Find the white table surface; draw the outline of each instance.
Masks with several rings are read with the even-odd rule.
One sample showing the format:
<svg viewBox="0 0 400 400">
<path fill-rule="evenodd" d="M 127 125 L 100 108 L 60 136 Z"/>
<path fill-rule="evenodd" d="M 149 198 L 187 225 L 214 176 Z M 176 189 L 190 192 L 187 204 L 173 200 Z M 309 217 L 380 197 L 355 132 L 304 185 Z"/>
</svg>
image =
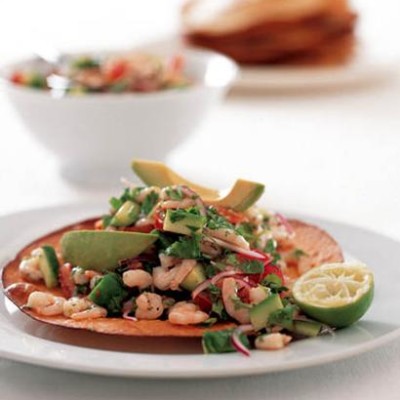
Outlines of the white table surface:
<svg viewBox="0 0 400 400">
<path fill-rule="evenodd" d="M 385 83 L 346 90 L 305 93 L 233 93 L 202 129 L 182 143 L 168 158 L 171 165 L 190 178 L 219 187 L 227 187 L 238 175 L 267 183 L 266 202 L 273 208 L 336 220 L 369 228 L 400 240 L 400 79 L 395 76 Z M 313 368 L 253 378 L 195 381 L 159 381 L 107 378 L 57 371 L 0 360 L 0 399 L 19 400 L 28 398 L 55 399 L 182 399 L 186 398 L 257 399 L 344 399 L 400 398 L 400 340 L 382 348 L 349 360 Z M 138 10 L 128 1 L 114 1 L 111 19 L 110 4 L 72 1 L 63 3 L 46 1 L 29 2 L 5 0 L 0 6 L 0 37 L 13 39 L 0 42 L 0 56 L 5 60 L 21 55 L 29 48 L 27 37 L 52 33 L 53 41 L 63 48 L 126 46 L 171 34 L 176 28 L 176 6 L 181 0 L 168 1 L 168 6 L 152 0 Z M 4 96 L 0 92 L 0 215 L 38 207 L 104 198 L 105 204 L 110 194 L 110 188 L 86 188 L 73 186 L 59 178 L 55 161 L 50 154 L 39 146 L 20 123 Z M 373 40 L 389 45 L 400 32 L 395 22 L 400 7 L 394 2 L 387 0 L 384 8 L 371 1 L 363 2 L 363 19 L 362 32 Z M 62 18 L 50 18 L 57 11 Z M 99 21 L 106 21 L 107 31 Z M 160 12 L 154 13 L 156 6 Z"/>
</svg>

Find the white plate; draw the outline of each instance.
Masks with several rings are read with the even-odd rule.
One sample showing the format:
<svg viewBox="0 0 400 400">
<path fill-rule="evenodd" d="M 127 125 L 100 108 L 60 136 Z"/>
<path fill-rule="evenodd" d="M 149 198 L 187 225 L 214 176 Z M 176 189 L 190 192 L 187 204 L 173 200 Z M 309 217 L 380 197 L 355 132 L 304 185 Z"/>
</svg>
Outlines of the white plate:
<svg viewBox="0 0 400 400">
<path fill-rule="evenodd" d="M 238 354 L 204 355 L 198 353 L 200 347 L 197 340 L 150 340 L 131 338 L 122 338 L 47 326 L 32 320 L 17 309 L 0 294 L 0 356 L 18 361 L 55 368 L 99 374 L 120 376 L 161 378 L 214 377 L 250 375 L 294 369 L 326 363 L 353 356 L 380 346 L 400 335 L 400 302 L 397 297 L 400 292 L 400 270 L 397 263 L 400 258 L 400 244 L 377 234 L 341 224 L 322 221 L 313 221 L 329 231 L 344 247 L 347 252 L 369 264 L 374 269 L 376 281 L 376 295 L 371 309 L 361 322 L 349 328 L 339 331 L 334 335 L 305 340 L 294 343 L 282 351 L 272 352 L 253 351 L 250 358 Z M 0 218 L 0 261 L 2 265 L 16 253 L 24 244 L 54 229 L 77 220 L 101 214 L 105 206 L 87 205 L 83 206 L 67 206 L 29 211 Z"/>
<path fill-rule="evenodd" d="M 259 89 L 264 90 L 269 89 L 274 91 L 281 90 L 300 90 L 342 87 L 372 83 L 389 78 L 398 71 L 399 59 L 398 55 L 387 48 L 375 47 L 372 45 L 360 44 L 352 61 L 345 65 L 328 67 L 286 66 L 242 66 L 240 75 L 238 79 L 235 83 L 234 87 L 244 89 Z"/>
</svg>

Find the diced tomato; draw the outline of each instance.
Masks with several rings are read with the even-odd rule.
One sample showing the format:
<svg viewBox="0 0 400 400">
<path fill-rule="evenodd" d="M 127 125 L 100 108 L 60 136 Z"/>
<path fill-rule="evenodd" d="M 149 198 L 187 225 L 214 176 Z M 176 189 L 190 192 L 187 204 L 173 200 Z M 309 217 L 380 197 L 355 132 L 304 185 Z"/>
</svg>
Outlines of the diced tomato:
<svg viewBox="0 0 400 400">
<path fill-rule="evenodd" d="M 139 226 L 135 226 L 125 227 L 124 229 L 125 231 L 134 232 L 145 233 L 149 233 L 156 228 L 155 227 L 153 224 L 149 224 L 147 225 Z"/>
<path fill-rule="evenodd" d="M 198 305 L 201 311 L 208 313 L 211 311 L 212 307 L 212 302 L 209 296 L 206 292 L 202 292 L 197 295 L 198 296 L 194 299 L 194 303 Z"/>
<path fill-rule="evenodd" d="M 284 284 L 284 277 L 280 267 L 277 266 L 272 264 L 266 264 L 264 267 L 264 271 L 261 277 L 260 276 L 260 281 L 261 281 L 266 277 L 271 274 L 275 274 L 276 275 L 281 279 L 282 283 L 283 286 Z"/>
<path fill-rule="evenodd" d="M 229 222 L 235 225 L 240 223 L 249 222 L 249 220 L 247 216 L 243 213 L 230 209 L 223 207 L 216 207 L 217 212 L 222 216 L 226 218 Z"/>
<path fill-rule="evenodd" d="M 25 77 L 23 73 L 17 71 L 13 73 L 10 78 L 11 82 L 22 85 L 25 83 Z"/>
<path fill-rule="evenodd" d="M 120 61 L 116 63 L 115 63 L 109 71 L 108 70 L 107 76 L 108 80 L 112 82 L 116 81 L 121 78 L 123 77 L 126 72 L 127 68 L 127 65 L 125 61 Z"/>
<path fill-rule="evenodd" d="M 59 280 L 61 288 L 65 296 L 68 298 L 72 297 L 75 287 L 72 277 L 72 266 L 70 263 L 66 263 L 62 265 L 61 265 L 59 269 Z"/>
<path fill-rule="evenodd" d="M 238 291 L 237 293 L 240 299 L 243 303 L 250 303 L 250 287 L 248 286 L 242 286 Z"/>
<path fill-rule="evenodd" d="M 157 208 L 154 213 L 154 225 L 155 229 L 160 230 L 164 229 L 163 228 L 163 226 L 164 216 L 165 218 L 164 211 L 160 209 L 162 208 Z"/>
</svg>

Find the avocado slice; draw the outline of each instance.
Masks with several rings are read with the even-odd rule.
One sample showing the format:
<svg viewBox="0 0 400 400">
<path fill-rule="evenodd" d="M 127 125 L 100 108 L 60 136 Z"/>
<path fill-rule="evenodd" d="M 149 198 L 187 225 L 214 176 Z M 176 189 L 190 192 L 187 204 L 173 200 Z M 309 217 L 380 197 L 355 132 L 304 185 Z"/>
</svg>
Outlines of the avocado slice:
<svg viewBox="0 0 400 400">
<path fill-rule="evenodd" d="M 255 182 L 242 179 L 238 179 L 228 194 L 224 197 L 217 199 L 211 199 L 209 200 L 205 199 L 205 202 L 210 205 L 231 208 L 237 211 L 244 211 L 250 207 L 257 202 L 257 201 L 262 195 L 264 191 L 265 187 L 263 184 Z"/>
<path fill-rule="evenodd" d="M 279 294 L 270 294 L 266 299 L 261 302 L 250 309 L 250 319 L 251 323 L 256 331 L 265 328 L 267 324 L 270 314 L 275 311 L 279 309 L 284 308 Z"/>
<path fill-rule="evenodd" d="M 59 264 L 57 256 L 55 251 L 53 247 L 45 245 L 40 248 L 39 259 L 39 267 L 43 275 L 44 280 L 46 287 L 51 288 L 58 286 L 58 278 Z"/>
<path fill-rule="evenodd" d="M 292 326 L 289 330 L 297 334 L 308 337 L 314 337 L 318 335 L 321 331 L 323 327 L 323 324 L 319 322 L 315 321 L 307 320 L 294 320 L 292 324 Z"/>
<path fill-rule="evenodd" d="M 140 206 L 136 203 L 128 200 L 128 201 L 124 202 L 122 206 L 118 209 L 116 213 L 110 221 L 110 225 L 117 227 L 121 227 L 128 226 L 132 224 L 137 220 L 141 210 Z"/>
<path fill-rule="evenodd" d="M 204 216 L 192 214 L 183 210 L 167 210 L 163 225 L 163 230 L 165 231 L 172 232 L 185 235 L 191 235 L 200 232 L 204 226 L 206 222 L 206 218 Z"/>
<path fill-rule="evenodd" d="M 159 162 L 143 160 L 133 160 L 132 167 L 134 171 L 144 183 L 161 187 L 176 185 L 186 185 L 199 194 L 208 205 L 219 206 L 233 209 L 239 211 L 244 211 L 253 205 L 263 194 L 265 187 L 263 184 L 242 179 L 238 179 L 230 191 L 226 196 L 221 197 L 218 191 L 195 184 L 189 181 L 177 174 L 163 163 Z"/>
<path fill-rule="evenodd" d="M 91 269 L 103 272 L 109 270 L 113 270 L 118 267 L 118 263 L 120 260 L 134 257 L 140 254 L 156 241 L 158 237 L 158 235 L 132 232 L 102 231 L 83 230 L 67 232 L 61 237 L 61 249 L 64 260 L 75 266 L 79 266 L 84 269 Z"/>
<path fill-rule="evenodd" d="M 121 280 L 117 274 L 113 273 L 107 274 L 99 280 L 88 296 L 89 299 L 96 304 L 107 309 L 107 311 L 113 314 L 120 312 L 122 307 L 122 302 L 125 297 L 127 293 L 122 284 Z"/>
<path fill-rule="evenodd" d="M 134 160 L 131 165 L 133 170 L 136 174 L 146 185 L 163 187 L 177 185 L 185 185 L 189 187 L 202 197 L 211 198 L 218 198 L 218 191 L 198 185 L 187 180 L 176 173 L 163 163 L 155 161 L 141 160 Z"/>
<path fill-rule="evenodd" d="M 181 283 L 180 286 L 185 289 L 192 292 L 197 286 L 206 280 L 206 278 L 203 266 L 200 264 L 196 264 L 194 268 L 192 270 Z"/>
</svg>

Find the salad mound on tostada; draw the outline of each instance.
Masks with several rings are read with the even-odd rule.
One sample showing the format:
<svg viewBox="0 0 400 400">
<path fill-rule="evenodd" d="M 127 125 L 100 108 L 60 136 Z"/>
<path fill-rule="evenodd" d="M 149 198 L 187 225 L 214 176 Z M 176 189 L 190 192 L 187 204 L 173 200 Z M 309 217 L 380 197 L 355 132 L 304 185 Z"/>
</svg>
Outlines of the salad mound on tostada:
<svg viewBox="0 0 400 400">
<path fill-rule="evenodd" d="M 239 351 L 248 355 L 249 349 L 274 350 L 284 348 L 290 341 L 331 332 L 333 328 L 349 325 L 361 317 L 368 308 L 373 296 L 373 276 L 366 266 L 344 263 L 341 248 L 331 236 L 320 228 L 298 220 L 287 219 L 281 214 L 263 209 L 255 205 L 265 189 L 261 183 L 238 179 L 228 194 L 222 196 L 218 191 L 191 183 L 161 163 L 136 159 L 131 166 L 145 184 L 139 187 L 125 180 L 123 193 L 110 199 L 110 211 L 102 217 L 79 222 L 42 237 L 24 248 L 3 270 L 2 279 L 6 295 L 25 313 L 37 320 L 54 325 L 117 335 L 140 336 L 201 337 L 205 353 Z"/>
</svg>

